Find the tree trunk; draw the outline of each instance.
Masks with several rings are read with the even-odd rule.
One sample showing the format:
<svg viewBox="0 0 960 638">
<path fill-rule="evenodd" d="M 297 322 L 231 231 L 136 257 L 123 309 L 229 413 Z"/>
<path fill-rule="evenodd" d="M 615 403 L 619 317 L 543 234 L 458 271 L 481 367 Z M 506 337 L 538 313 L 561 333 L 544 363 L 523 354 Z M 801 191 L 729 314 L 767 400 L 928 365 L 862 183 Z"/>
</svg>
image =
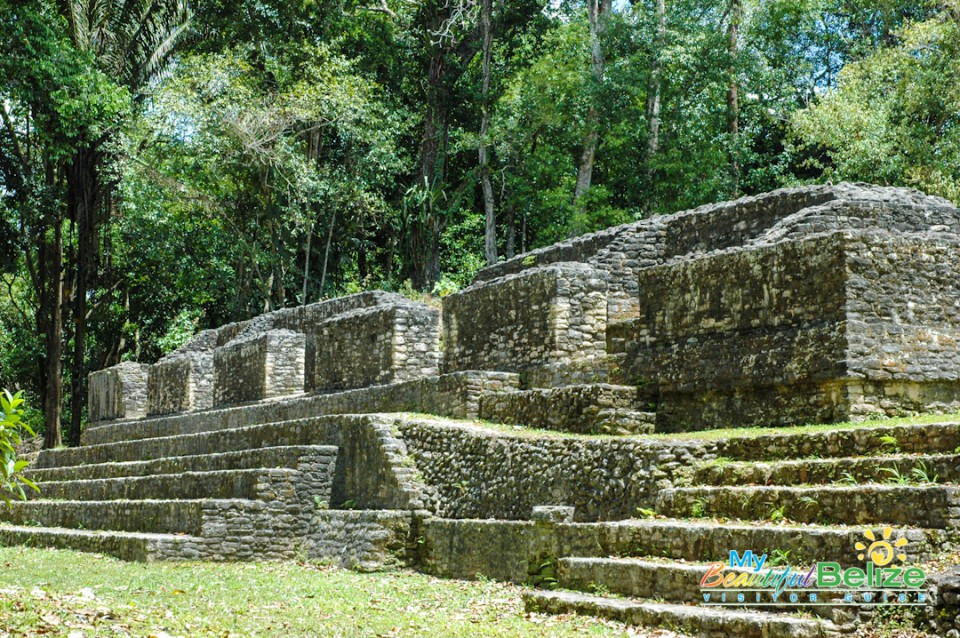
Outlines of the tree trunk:
<svg viewBox="0 0 960 638">
<path fill-rule="evenodd" d="M 332 237 L 336 221 L 336 212 L 335 209 L 332 215 L 324 252 L 324 256 L 321 279 L 320 282 L 320 293 L 322 296 L 327 273 Z"/>
<path fill-rule="evenodd" d="M 428 76 L 428 106 L 420 146 L 420 186 L 430 191 L 428 198 L 432 198 L 432 192 L 443 182 L 445 171 L 445 154 L 444 141 L 447 137 L 448 107 L 443 88 L 445 71 L 445 52 L 439 48 L 432 56 Z M 432 205 L 428 201 L 427 209 L 421 212 L 412 224 L 410 257 L 413 262 L 413 283 L 416 288 L 422 290 L 429 289 L 439 278 L 439 256 L 440 224 Z"/>
<path fill-rule="evenodd" d="M 656 15 L 657 29 L 655 41 L 655 58 L 652 69 L 650 90 L 647 108 L 649 133 L 648 142 L 648 160 L 656 154 L 659 148 L 659 141 L 662 83 L 662 49 L 665 45 L 666 25 L 665 0 L 656 0 Z"/>
<path fill-rule="evenodd" d="M 661 118 L 662 68 L 662 50 L 665 45 L 666 25 L 665 0 L 656 0 L 656 16 L 657 29 L 654 44 L 654 60 L 651 73 L 651 81 L 647 104 L 648 132 L 647 156 L 646 160 L 647 178 L 646 208 L 648 213 L 652 210 L 654 203 L 654 178 L 653 161 L 659 150 Z"/>
<path fill-rule="evenodd" d="M 88 294 L 95 265 L 95 243 L 97 218 L 102 192 L 99 174 L 100 152 L 95 146 L 78 150 L 66 170 L 68 213 L 76 231 L 76 249 L 75 278 L 73 296 L 73 346 L 71 370 L 71 419 L 68 442 L 72 446 L 79 446 L 86 384 L 86 347 Z"/>
<path fill-rule="evenodd" d="M 311 224 L 307 234 L 305 253 L 305 259 L 303 276 L 301 306 L 307 306 L 307 298 L 310 267 L 311 248 L 313 233 L 313 225 Z"/>
<path fill-rule="evenodd" d="M 603 84 L 604 73 L 604 59 L 601 39 L 605 29 L 607 17 L 611 9 L 611 0 L 588 0 L 588 14 L 590 30 L 591 50 L 591 70 L 595 91 Z M 598 112 L 595 106 L 591 105 L 587 112 L 583 145 L 576 182 L 574 200 L 578 201 L 591 185 L 594 162 L 599 137 L 598 132 Z M 591 103 L 596 104 L 595 96 Z"/>
<path fill-rule="evenodd" d="M 44 390 L 45 447 L 49 449 L 62 445 L 61 422 L 61 411 L 63 394 L 62 375 L 62 347 L 63 325 L 62 319 L 63 301 L 63 274 L 62 270 L 63 250 L 62 224 L 59 215 L 50 212 L 45 227 L 53 231 L 53 241 L 49 242 L 44 231 L 42 235 L 43 248 L 40 266 L 45 276 L 40 277 L 44 282 L 39 314 L 45 328 L 46 356 L 44 363 L 45 382 Z"/>
<path fill-rule="evenodd" d="M 515 222 L 515 208 L 512 200 L 507 206 L 506 214 L 507 218 L 506 220 L 507 230 L 505 251 L 505 255 L 508 260 L 515 256 L 516 235 Z M 500 201 L 503 201 L 503 196 Z"/>
<path fill-rule="evenodd" d="M 729 73 L 730 81 L 727 98 L 727 107 L 728 131 L 730 139 L 731 168 L 733 180 L 733 197 L 739 196 L 740 187 L 740 175 L 741 171 L 739 153 L 739 87 L 737 63 L 738 55 L 738 38 L 743 15 L 742 0 L 731 0 L 730 11 L 730 21 L 728 27 L 728 40 L 730 63 Z"/>
<path fill-rule="evenodd" d="M 480 131 L 479 156 L 479 166 L 485 214 L 485 252 L 486 262 L 488 266 L 496 264 L 498 260 L 496 241 L 496 223 L 494 205 L 494 197 L 490 174 L 488 157 L 489 99 L 490 71 L 492 52 L 492 31 L 491 26 L 492 0 L 481 0 L 481 19 L 483 34 L 482 57 L 482 117 Z"/>
</svg>

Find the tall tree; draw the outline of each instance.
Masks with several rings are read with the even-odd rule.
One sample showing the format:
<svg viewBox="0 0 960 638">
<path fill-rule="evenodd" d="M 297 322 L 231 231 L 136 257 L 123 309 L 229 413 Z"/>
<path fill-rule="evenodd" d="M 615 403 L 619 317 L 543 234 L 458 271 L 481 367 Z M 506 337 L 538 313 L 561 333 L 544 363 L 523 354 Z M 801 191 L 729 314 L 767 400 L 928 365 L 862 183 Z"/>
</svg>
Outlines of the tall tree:
<svg viewBox="0 0 960 638">
<path fill-rule="evenodd" d="M 730 0 L 727 30 L 729 61 L 729 86 L 727 94 L 727 129 L 730 139 L 730 158 L 733 186 L 732 190 L 735 197 L 740 191 L 741 168 L 740 157 L 740 87 L 738 63 L 740 30 L 743 17 L 743 0 Z"/>
<path fill-rule="evenodd" d="M 490 95 L 491 65 L 493 37 L 491 24 L 492 20 L 493 0 L 481 0 L 480 15 L 482 29 L 482 78 L 481 101 L 482 116 L 480 129 L 479 152 L 479 167 L 485 215 L 485 258 L 488 266 L 497 263 L 495 204 L 488 157 L 489 145 L 488 139 L 490 116 L 489 93 Z"/>
<path fill-rule="evenodd" d="M 602 40 L 612 6 L 612 0 L 588 0 L 587 5 L 590 31 L 591 69 L 594 85 L 594 92 L 599 92 L 604 80 L 604 53 Z M 599 135 L 599 116 L 596 97 L 591 102 L 586 116 L 585 131 L 575 187 L 574 200 L 578 202 L 591 185 L 595 158 Z"/>
<path fill-rule="evenodd" d="M 100 70 L 129 90 L 135 101 L 140 101 L 149 82 L 163 70 L 177 41 L 186 31 L 189 20 L 187 0 L 62 0 L 62 9 L 68 22 L 70 38 L 77 49 L 91 54 Z M 98 228 L 104 223 L 102 205 L 113 184 L 106 181 L 103 174 L 107 157 L 106 145 L 116 129 L 109 127 L 98 135 L 90 135 L 87 144 L 78 147 L 65 167 L 68 216 L 75 230 L 77 246 L 73 277 L 73 346 L 71 376 L 71 420 L 69 440 L 71 445 L 79 445 L 86 374 L 88 294 L 96 274 Z"/>
</svg>

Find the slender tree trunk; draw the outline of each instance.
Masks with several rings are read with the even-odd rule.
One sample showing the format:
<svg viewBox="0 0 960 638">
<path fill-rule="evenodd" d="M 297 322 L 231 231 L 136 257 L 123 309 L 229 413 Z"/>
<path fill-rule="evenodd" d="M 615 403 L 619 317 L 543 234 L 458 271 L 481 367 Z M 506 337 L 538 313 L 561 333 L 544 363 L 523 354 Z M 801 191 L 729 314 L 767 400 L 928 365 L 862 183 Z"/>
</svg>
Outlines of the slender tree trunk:
<svg viewBox="0 0 960 638">
<path fill-rule="evenodd" d="M 648 213 L 652 210 L 654 203 L 654 177 L 653 162 L 659 150 L 660 140 L 662 80 L 662 50 L 665 45 L 666 27 L 666 21 L 665 0 L 656 0 L 656 35 L 654 43 L 655 52 L 651 75 L 651 80 L 647 106 L 648 128 L 648 138 L 646 164 L 647 179 L 646 208 Z"/>
<path fill-rule="evenodd" d="M 485 214 L 485 252 L 486 262 L 488 266 L 496 264 L 498 260 L 496 240 L 496 223 L 494 205 L 494 197 L 490 174 L 488 155 L 488 142 L 487 137 L 489 125 L 489 90 L 491 69 L 492 47 L 492 33 L 491 24 L 492 4 L 493 0 L 481 0 L 481 19 L 483 34 L 482 57 L 482 118 L 480 130 L 479 157 L 479 166 Z"/>
<path fill-rule="evenodd" d="M 727 108 L 728 130 L 730 141 L 731 167 L 733 179 L 733 195 L 738 197 L 740 190 L 740 176 L 741 170 L 739 152 L 739 85 L 737 64 L 738 54 L 738 38 L 743 15 L 743 9 L 742 0 L 731 0 L 728 30 L 728 40 L 730 63 L 730 81 L 727 98 Z"/>
<path fill-rule="evenodd" d="M 63 395 L 62 373 L 63 301 L 63 274 L 62 270 L 63 250 L 62 224 L 59 215 L 51 212 L 45 225 L 53 234 L 52 242 L 43 234 L 43 253 L 41 260 L 45 283 L 43 287 L 40 313 L 45 328 L 46 356 L 44 368 L 45 376 L 44 399 L 45 447 L 54 448 L 62 445 L 61 422 L 61 411 Z"/>
<path fill-rule="evenodd" d="M 429 105 L 425 119 L 420 148 L 421 169 L 420 174 L 420 186 L 432 192 L 443 182 L 445 171 L 445 150 L 444 141 L 447 135 L 448 117 L 448 107 L 443 88 L 446 62 L 445 53 L 441 48 L 432 55 L 428 76 Z M 439 278 L 439 257 L 440 223 L 431 204 L 413 223 L 410 256 L 413 262 L 413 282 L 415 287 L 422 290 L 430 288 Z"/>
<path fill-rule="evenodd" d="M 604 76 L 604 59 L 601 39 L 611 7 L 611 0 L 588 0 L 588 14 L 590 30 L 591 50 L 591 71 L 596 90 L 602 85 Z M 578 201 L 591 185 L 594 163 L 599 136 L 598 131 L 598 120 L 599 114 L 595 105 L 595 98 L 587 112 L 585 130 L 575 189 L 574 200 Z"/>
<path fill-rule="evenodd" d="M 647 107 L 649 133 L 647 149 L 648 160 L 654 156 L 659 149 L 659 140 L 661 108 L 662 78 L 662 49 L 665 45 L 666 23 L 665 0 L 656 0 L 656 18 L 657 28 L 655 42 L 655 57 L 652 69 L 650 90 Z"/>
<path fill-rule="evenodd" d="M 312 239 L 313 235 L 313 225 L 308 229 L 305 252 L 305 260 L 302 287 L 302 295 L 301 306 L 307 306 L 307 289 L 309 278 Z"/>
<path fill-rule="evenodd" d="M 515 256 L 516 237 L 515 220 L 515 208 L 513 202 L 509 202 L 506 208 L 506 222 L 507 230 L 505 250 L 505 255 L 508 260 Z"/>
<path fill-rule="evenodd" d="M 320 283 L 320 293 L 323 294 L 327 272 L 332 239 L 333 234 L 336 222 L 336 211 L 334 210 L 332 215 L 325 246 L 322 273 Z"/>
<path fill-rule="evenodd" d="M 91 282 L 91 274 L 95 267 L 95 243 L 97 215 L 102 192 L 99 173 L 100 152 L 95 148 L 84 148 L 77 152 L 67 170 L 67 201 L 76 237 L 75 277 L 73 296 L 73 346 L 71 372 L 71 419 L 68 442 L 72 446 L 79 446 L 86 384 L 86 342 L 88 301 L 87 297 Z"/>
</svg>

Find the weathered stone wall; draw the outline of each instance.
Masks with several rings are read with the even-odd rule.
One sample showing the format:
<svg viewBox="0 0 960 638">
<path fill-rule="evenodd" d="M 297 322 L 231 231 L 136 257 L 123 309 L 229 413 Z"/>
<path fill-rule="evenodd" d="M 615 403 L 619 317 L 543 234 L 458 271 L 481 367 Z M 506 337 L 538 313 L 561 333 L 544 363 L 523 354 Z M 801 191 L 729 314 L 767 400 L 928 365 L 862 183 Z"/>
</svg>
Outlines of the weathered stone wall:
<svg viewBox="0 0 960 638">
<path fill-rule="evenodd" d="M 589 234 L 523 254 L 480 271 L 475 281 L 487 281 L 551 263 L 570 261 L 588 263 L 609 273 L 608 317 L 610 321 L 631 317 L 636 310 L 638 290 L 635 274 L 641 269 L 661 264 L 680 256 L 703 253 L 745 245 L 805 237 L 814 233 L 848 229 L 881 227 L 897 232 L 909 231 L 916 232 L 940 228 L 958 232 L 957 210 L 949 201 L 907 189 L 872 186 L 861 183 L 789 188 L 727 202 L 712 204 L 670 215 L 659 216 Z"/>
<path fill-rule="evenodd" d="M 213 406 L 213 395 L 214 357 L 212 352 L 188 352 L 166 357 L 150 367 L 147 384 L 147 415 L 159 415 L 207 409 Z"/>
<path fill-rule="evenodd" d="M 124 362 L 115 366 L 90 374 L 88 382 L 88 419 L 92 422 L 115 419 L 133 419 L 145 417 L 147 410 L 147 387 L 148 365 L 131 362 Z"/>
<path fill-rule="evenodd" d="M 787 241 L 679 260 L 640 272 L 640 316 L 629 325 L 634 334 L 628 348 L 626 379 L 641 386 L 652 386 L 659 393 L 658 424 L 664 430 L 698 429 L 731 424 L 785 424 L 809 421 L 834 421 L 865 416 L 934 409 L 948 410 L 960 406 L 960 384 L 956 384 L 960 353 L 951 345 L 958 342 L 957 321 L 957 241 L 949 236 L 927 233 L 896 236 L 874 232 L 834 232 L 796 241 Z"/>
<path fill-rule="evenodd" d="M 848 276 L 847 291 L 847 357 L 849 374 L 854 380 L 848 388 L 851 415 L 857 416 L 922 411 L 954 411 L 960 408 L 960 297 L 960 242 L 955 237 L 864 234 L 851 236 L 846 247 Z"/>
<path fill-rule="evenodd" d="M 831 421 L 843 415 L 842 399 L 830 399 L 840 390 L 831 383 L 846 378 L 846 258 L 844 238 L 837 235 L 744 250 L 722 252 L 640 271 L 640 312 L 632 345 L 628 349 L 626 378 L 632 383 L 655 388 L 658 394 L 658 427 L 663 430 L 701 429 L 725 424 L 785 424 L 812 419 Z"/>
<path fill-rule="evenodd" d="M 356 511 L 346 510 L 317 511 L 310 532 L 311 545 L 308 558 L 332 562 L 342 567 L 362 571 L 374 571 L 407 565 L 415 554 L 417 543 L 413 536 L 413 514 L 407 511 L 373 510 Z"/>
<path fill-rule="evenodd" d="M 288 421 L 326 415 L 383 412 L 417 412 L 457 418 L 474 418 L 478 416 L 481 396 L 486 393 L 518 389 L 519 383 L 518 374 L 487 372 L 462 372 L 388 385 L 353 390 L 336 393 L 304 396 L 278 402 L 215 409 L 199 413 L 191 413 L 149 418 L 138 421 L 99 425 L 84 430 L 83 445 L 92 445 L 122 441 L 131 438 L 159 437 L 241 427 L 253 424 Z"/>
<path fill-rule="evenodd" d="M 447 372 L 476 369 L 510 371 L 519 371 L 545 364 L 600 359 L 605 356 L 606 304 L 606 274 L 583 264 L 559 263 L 473 286 L 445 298 L 443 304 L 444 367 Z"/>
<path fill-rule="evenodd" d="M 636 388 L 601 384 L 571 385 L 558 388 L 492 393 L 481 396 L 480 417 L 485 420 L 509 424 L 518 424 L 550 430 L 586 434 L 635 434 L 652 432 L 656 416 L 646 411 L 651 409 L 639 395 Z"/>
<path fill-rule="evenodd" d="M 513 434 L 467 425 L 434 424 L 413 418 L 398 418 L 396 424 L 423 483 L 430 488 L 429 498 L 435 501 L 426 508 L 441 516 L 453 518 L 478 518 L 529 519 L 534 506 L 565 505 L 575 507 L 577 520 L 614 520 L 636 516 L 637 507 L 652 507 L 658 490 L 671 484 L 681 470 L 695 460 L 713 458 L 705 445 L 696 441 L 673 444 L 648 440 L 603 438 L 591 439 Z"/>
<path fill-rule="evenodd" d="M 405 381 L 437 375 L 439 366 L 439 311 L 426 305 L 406 301 L 345 313 L 320 324 L 313 335 L 313 365 L 310 370 L 312 382 L 308 388 L 323 391 L 340 390 Z"/>
<path fill-rule="evenodd" d="M 296 394 L 304 391 L 305 335 L 287 330 L 272 330 L 265 333 L 232 341 L 227 345 L 216 349 L 214 355 L 214 405 L 239 403 Z"/>
<path fill-rule="evenodd" d="M 776 548 L 790 552 L 790 560 L 806 564 L 821 560 L 834 560 L 853 567 L 856 554 L 849 550 L 863 535 L 859 527 L 834 528 L 808 527 L 800 534 L 794 529 L 770 526 L 731 523 L 706 527 L 696 521 L 624 521 L 612 524 L 545 524 L 531 521 L 461 520 L 434 518 L 423 521 L 420 532 L 424 541 L 420 555 L 420 568 L 437 576 L 456 578 L 475 578 L 481 576 L 503 581 L 528 582 L 536 578 L 538 569 L 545 561 L 565 556 L 594 557 L 642 555 L 668 557 L 699 562 L 728 559 L 730 547 L 745 546 L 763 548 Z M 906 533 L 911 542 L 906 548 L 911 562 L 931 558 L 931 546 L 938 549 L 938 534 L 909 529 Z"/>
<path fill-rule="evenodd" d="M 930 603 L 926 609 L 929 625 L 934 635 L 946 638 L 960 638 L 960 567 L 953 566 L 940 573 L 934 574 L 930 579 Z"/>
</svg>

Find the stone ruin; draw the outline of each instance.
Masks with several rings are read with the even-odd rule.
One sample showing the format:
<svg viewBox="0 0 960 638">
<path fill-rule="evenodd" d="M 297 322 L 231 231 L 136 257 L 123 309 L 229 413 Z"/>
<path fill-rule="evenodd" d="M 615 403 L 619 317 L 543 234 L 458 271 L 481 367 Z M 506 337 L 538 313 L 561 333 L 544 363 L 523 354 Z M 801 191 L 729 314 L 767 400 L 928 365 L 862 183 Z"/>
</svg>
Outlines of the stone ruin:
<svg viewBox="0 0 960 638">
<path fill-rule="evenodd" d="M 31 475 L 44 484 L 44 496 L 1 514 L 0 541 L 50 543 L 141 559 L 315 558 L 366 569 L 405 563 L 439 575 L 541 582 L 554 579 L 570 590 L 597 583 L 639 601 L 625 605 L 567 591 L 530 594 L 528 607 L 551 611 L 580 610 L 638 623 L 670 625 L 710 635 L 826 635 L 853 627 L 860 611 L 827 607 L 816 617 L 695 608 L 697 574 L 691 565 L 644 561 L 645 555 L 706 562 L 737 547 L 784 548 L 800 560 L 829 555 L 845 562 L 856 531 L 843 525 L 910 525 L 911 558 L 930 557 L 951 544 L 960 512 L 957 457 L 928 459 L 948 484 L 928 488 L 881 485 L 872 456 L 957 452 L 960 425 L 910 425 L 740 439 L 652 438 L 646 435 L 729 427 L 827 423 L 960 409 L 960 212 L 950 202 L 905 189 L 843 184 L 788 189 L 618 226 L 518 256 L 481 271 L 470 286 L 443 299 L 440 308 L 384 292 L 368 292 L 269 314 L 204 332 L 154 364 L 125 363 L 91 374 L 84 447 L 44 451 Z M 810 527 L 803 533 L 761 523 L 772 505 Z M 861 486 L 839 486 L 841 471 L 863 478 Z M 744 525 L 695 520 L 705 516 L 740 519 Z M 637 520 L 638 511 L 655 511 L 666 519 Z M 732 458 L 736 474 L 710 462 Z M 884 449 L 877 436 L 896 439 L 896 449 Z"/>
</svg>

